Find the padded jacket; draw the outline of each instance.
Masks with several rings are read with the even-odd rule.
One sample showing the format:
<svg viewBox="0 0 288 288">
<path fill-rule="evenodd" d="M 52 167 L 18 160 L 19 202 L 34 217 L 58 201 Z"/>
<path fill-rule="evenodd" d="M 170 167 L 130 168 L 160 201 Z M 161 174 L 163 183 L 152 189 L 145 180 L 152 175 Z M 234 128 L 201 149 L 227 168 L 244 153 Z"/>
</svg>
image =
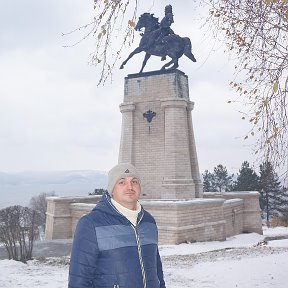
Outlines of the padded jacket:
<svg viewBox="0 0 288 288">
<path fill-rule="evenodd" d="M 154 218 L 146 211 L 142 208 L 138 216 L 136 227 L 112 205 L 109 194 L 106 193 L 92 211 L 79 220 L 74 236 L 70 262 L 69 277 L 68 288 L 82 288 L 86 287 L 101 288 L 165 288 L 165 283 L 163 278 L 162 265 L 158 250 L 158 233 L 156 224 Z"/>
</svg>

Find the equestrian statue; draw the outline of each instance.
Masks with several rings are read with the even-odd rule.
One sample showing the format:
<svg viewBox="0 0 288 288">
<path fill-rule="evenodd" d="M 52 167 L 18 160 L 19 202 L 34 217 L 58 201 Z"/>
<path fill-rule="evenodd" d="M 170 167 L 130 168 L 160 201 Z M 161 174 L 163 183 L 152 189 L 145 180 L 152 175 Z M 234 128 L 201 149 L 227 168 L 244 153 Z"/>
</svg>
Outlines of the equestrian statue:
<svg viewBox="0 0 288 288">
<path fill-rule="evenodd" d="M 165 16 L 159 24 L 158 18 L 154 17 L 154 14 L 146 13 L 142 14 L 139 19 L 135 28 L 136 31 L 141 31 L 142 28 L 145 28 L 144 33 L 141 34 L 142 37 L 139 45 L 128 57 L 122 64 L 119 69 L 123 69 L 126 64 L 134 55 L 144 51 L 146 52 L 144 60 L 141 69 L 139 73 L 142 73 L 145 66 L 149 58 L 153 55 L 161 57 L 161 60 L 166 60 L 166 55 L 172 59 L 162 67 L 161 70 L 170 69 L 175 69 L 179 67 L 178 60 L 183 54 L 194 62 L 196 62 L 195 58 L 191 51 L 192 47 L 190 39 L 187 37 L 181 37 L 173 32 L 170 26 L 174 21 L 171 4 L 165 7 Z"/>
</svg>

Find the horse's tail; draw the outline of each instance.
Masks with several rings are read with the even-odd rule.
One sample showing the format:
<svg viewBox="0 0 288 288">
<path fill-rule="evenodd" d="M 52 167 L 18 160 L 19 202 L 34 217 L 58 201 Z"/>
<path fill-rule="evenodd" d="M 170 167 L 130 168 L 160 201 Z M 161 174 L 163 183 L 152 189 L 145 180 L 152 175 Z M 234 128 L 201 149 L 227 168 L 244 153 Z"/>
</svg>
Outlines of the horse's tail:
<svg viewBox="0 0 288 288">
<path fill-rule="evenodd" d="M 196 60 L 193 54 L 192 53 L 192 45 L 190 39 L 187 37 L 181 39 L 185 40 L 184 41 L 184 55 L 194 62 L 196 62 Z"/>
</svg>

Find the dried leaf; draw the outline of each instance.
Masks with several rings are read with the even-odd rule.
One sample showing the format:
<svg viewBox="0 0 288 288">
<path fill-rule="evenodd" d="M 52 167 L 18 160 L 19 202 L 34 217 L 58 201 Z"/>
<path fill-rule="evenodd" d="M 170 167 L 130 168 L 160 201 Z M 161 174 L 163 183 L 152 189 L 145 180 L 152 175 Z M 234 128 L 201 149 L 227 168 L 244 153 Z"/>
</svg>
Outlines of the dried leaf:
<svg viewBox="0 0 288 288">
<path fill-rule="evenodd" d="M 279 88 L 279 82 L 277 81 L 275 81 L 273 85 L 273 89 L 274 93 L 277 93 Z"/>
<path fill-rule="evenodd" d="M 284 16 L 286 19 L 287 22 L 288 20 L 288 10 L 286 10 Z"/>
<path fill-rule="evenodd" d="M 135 21 L 131 20 L 128 21 L 128 26 L 132 27 L 133 28 L 134 28 L 136 24 Z"/>
</svg>

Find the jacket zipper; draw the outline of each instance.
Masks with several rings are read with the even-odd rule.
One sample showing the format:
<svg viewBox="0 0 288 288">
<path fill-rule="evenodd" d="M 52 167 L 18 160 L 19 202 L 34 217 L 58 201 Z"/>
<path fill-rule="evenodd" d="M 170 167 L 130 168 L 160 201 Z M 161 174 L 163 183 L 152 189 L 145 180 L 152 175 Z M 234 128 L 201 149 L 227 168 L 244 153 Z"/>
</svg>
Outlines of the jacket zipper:
<svg viewBox="0 0 288 288">
<path fill-rule="evenodd" d="M 146 278 L 144 266 L 142 256 L 142 254 L 140 240 L 138 233 L 135 226 L 128 220 L 130 223 L 132 228 L 133 228 L 136 238 L 138 254 L 141 268 L 143 283 L 144 288 L 147 288 Z M 125 218 L 126 218 L 123 214 L 119 212 L 109 200 L 108 199 L 106 194 L 106 197 L 108 201 L 108 202 L 115 211 L 119 214 Z M 142 213 L 141 217 L 138 219 L 137 224 L 139 224 L 142 219 L 144 215 L 144 213 Z M 116 286 L 115 284 L 113 288 L 119 288 L 119 285 L 117 284 Z"/>
<path fill-rule="evenodd" d="M 138 254 L 141 268 L 143 283 L 144 288 L 146 288 L 147 287 L 146 280 L 145 270 L 144 267 L 142 255 L 141 246 L 139 236 L 135 226 L 133 225 L 131 225 L 135 233 L 137 245 L 138 250 Z"/>
</svg>

